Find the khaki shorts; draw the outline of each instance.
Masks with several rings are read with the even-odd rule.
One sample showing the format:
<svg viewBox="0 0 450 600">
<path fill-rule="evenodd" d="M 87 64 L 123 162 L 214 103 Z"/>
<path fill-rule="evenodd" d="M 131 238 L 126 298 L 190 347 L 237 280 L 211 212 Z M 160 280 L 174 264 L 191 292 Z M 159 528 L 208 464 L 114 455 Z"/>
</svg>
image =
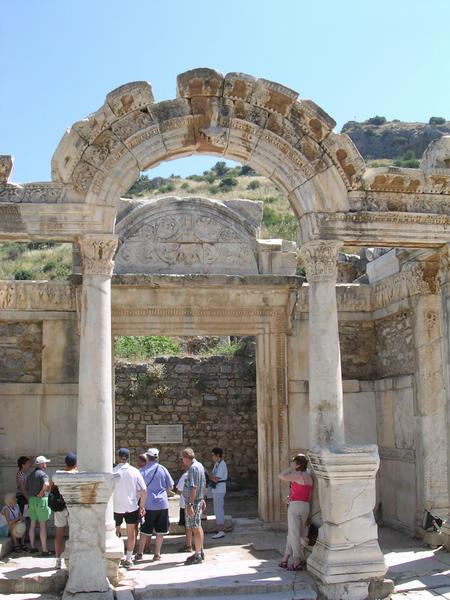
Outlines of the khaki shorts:
<svg viewBox="0 0 450 600">
<path fill-rule="evenodd" d="M 68 524 L 68 513 L 69 515 L 67 508 L 64 508 L 62 511 L 54 512 L 54 521 L 55 527 L 62 528 L 67 526 Z"/>
</svg>

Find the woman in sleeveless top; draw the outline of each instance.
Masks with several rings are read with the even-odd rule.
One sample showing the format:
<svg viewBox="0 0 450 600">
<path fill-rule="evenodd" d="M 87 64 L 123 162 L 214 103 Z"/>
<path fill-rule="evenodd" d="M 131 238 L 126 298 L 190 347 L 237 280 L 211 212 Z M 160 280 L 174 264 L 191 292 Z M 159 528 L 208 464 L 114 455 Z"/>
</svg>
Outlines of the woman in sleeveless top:
<svg viewBox="0 0 450 600">
<path fill-rule="evenodd" d="M 313 480 L 307 469 L 307 460 L 306 456 L 302 454 L 298 454 L 292 460 L 292 466 L 279 474 L 280 479 L 290 482 L 290 493 L 288 497 L 288 529 L 286 549 L 283 559 L 279 564 L 280 567 L 295 571 L 303 569 L 305 564 L 304 557 L 304 548 L 301 539 L 306 537 L 307 520 L 308 520 L 313 487 Z M 289 558 L 293 560 L 289 567 Z"/>
</svg>

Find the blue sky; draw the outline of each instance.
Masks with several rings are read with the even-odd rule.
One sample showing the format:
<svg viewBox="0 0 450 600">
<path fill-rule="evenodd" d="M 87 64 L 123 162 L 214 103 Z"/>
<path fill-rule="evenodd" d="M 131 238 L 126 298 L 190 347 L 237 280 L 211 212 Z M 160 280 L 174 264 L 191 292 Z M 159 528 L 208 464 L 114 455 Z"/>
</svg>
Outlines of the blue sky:
<svg viewBox="0 0 450 600">
<path fill-rule="evenodd" d="M 13 154 L 15 158 L 14 180 L 20 182 L 49 180 L 51 156 L 66 128 L 102 105 L 107 92 L 121 84 L 135 80 L 150 80 L 157 101 L 175 97 L 175 80 L 178 73 L 199 66 L 213 67 L 223 72 L 240 71 L 283 83 L 316 102 L 337 121 L 337 131 L 349 119 L 363 120 L 376 114 L 412 121 L 427 121 L 430 116 L 443 116 L 450 120 L 450 0 L 309 0 L 121 0 L 0 0 L 0 51 L 3 58 L 0 85 L 0 154 Z M 153 170 L 152 174 L 167 175 L 173 172 L 184 175 L 202 171 L 219 159 L 201 156 L 166 163 Z"/>
</svg>

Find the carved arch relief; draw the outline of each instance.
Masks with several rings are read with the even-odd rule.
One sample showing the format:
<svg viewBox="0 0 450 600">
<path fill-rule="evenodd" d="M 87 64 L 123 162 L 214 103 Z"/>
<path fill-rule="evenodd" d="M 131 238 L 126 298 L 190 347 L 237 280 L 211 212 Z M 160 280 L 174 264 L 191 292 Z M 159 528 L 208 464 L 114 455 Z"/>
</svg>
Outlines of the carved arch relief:
<svg viewBox="0 0 450 600">
<path fill-rule="evenodd" d="M 116 232 L 119 236 L 119 247 L 115 260 L 115 273 L 120 274 L 131 273 L 164 274 L 222 274 L 245 275 L 258 274 L 256 228 L 222 203 L 204 198 L 165 198 L 140 204 L 116 223 Z"/>
<path fill-rule="evenodd" d="M 52 177 L 54 181 L 67 183 L 90 204 L 113 206 L 143 171 L 163 161 L 198 153 L 222 156 L 250 164 L 282 187 L 298 216 L 313 211 L 348 211 L 348 191 L 357 188 L 365 168 L 364 162 L 350 139 L 345 135 L 331 132 L 336 123 L 321 109 L 311 101 L 298 99 L 297 93 L 277 83 L 239 73 L 229 73 L 225 76 L 211 69 L 201 68 L 180 74 L 177 79 L 177 99 L 155 103 L 151 86 L 148 82 L 135 82 L 124 85 L 109 93 L 103 106 L 85 119 L 73 124 L 61 140 L 52 159 Z M 331 184 L 334 194 L 328 193 Z"/>
</svg>

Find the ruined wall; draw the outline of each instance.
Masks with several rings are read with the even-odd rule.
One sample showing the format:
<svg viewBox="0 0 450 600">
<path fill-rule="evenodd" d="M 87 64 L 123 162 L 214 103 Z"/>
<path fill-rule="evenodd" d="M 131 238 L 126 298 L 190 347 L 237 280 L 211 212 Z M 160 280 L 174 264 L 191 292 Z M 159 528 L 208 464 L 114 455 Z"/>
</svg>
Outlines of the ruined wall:
<svg viewBox="0 0 450 600">
<path fill-rule="evenodd" d="M 0 382 L 32 383 L 41 381 L 42 345 L 42 322 L 0 322 Z"/>
<path fill-rule="evenodd" d="M 223 448 L 229 472 L 231 483 L 246 487 L 255 485 L 257 480 L 257 443 L 255 371 L 252 363 L 239 356 L 229 357 L 216 356 L 207 358 L 159 357 L 148 364 L 117 363 L 115 368 L 116 394 L 115 403 L 116 435 L 116 447 L 129 447 L 132 453 L 132 462 L 136 461 L 137 455 L 152 445 L 159 446 L 161 462 L 176 476 L 179 472 L 179 459 L 183 447 L 192 446 L 200 460 L 210 467 L 210 451 L 215 445 Z M 164 424 L 183 424 L 183 444 L 158 444 L 146 439 L 146 425 L 159 425 Z"/>
</svg>

